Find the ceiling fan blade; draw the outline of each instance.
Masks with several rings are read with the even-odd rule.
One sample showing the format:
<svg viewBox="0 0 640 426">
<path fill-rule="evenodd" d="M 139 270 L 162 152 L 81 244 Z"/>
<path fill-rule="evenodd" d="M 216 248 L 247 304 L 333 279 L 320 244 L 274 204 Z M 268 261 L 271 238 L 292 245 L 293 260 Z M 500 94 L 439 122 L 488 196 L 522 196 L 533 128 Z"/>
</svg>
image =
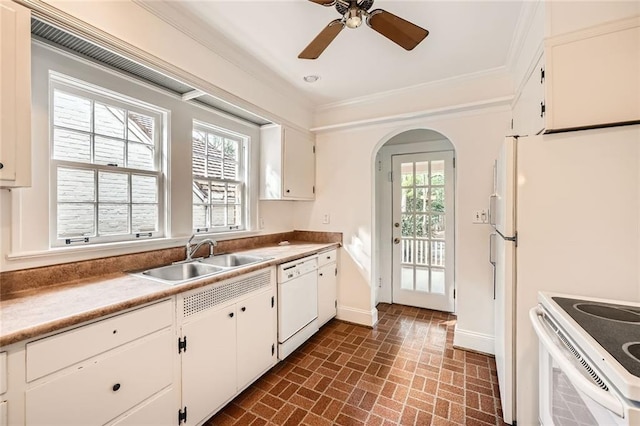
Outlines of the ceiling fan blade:
<svg viewBox="0 0 640 426">
<path fill-rule="evenodd" d="M 308 0 L 310 1 L 317 4 L 328 7 L 333 6 L 336 4 L 337 0 Z"/>
<path fill-rule="evenodd" d="M 429 33 L 427 30 L 420 27 L 393 14 L 384 10 L 376 9 L 370 13 L 366 23 L 373 29 L 395 43 L 407 50 L 411 50 L 417 46 Z"/>
<path fill-rule="evenodd" d="M 297 57 L 301 59 L 317 59 L 328 46 L 331 43 L 344 27 L 344 24 L 341 19 L 336 19 L 328 24 L 314 39 Z"/>
</svg>

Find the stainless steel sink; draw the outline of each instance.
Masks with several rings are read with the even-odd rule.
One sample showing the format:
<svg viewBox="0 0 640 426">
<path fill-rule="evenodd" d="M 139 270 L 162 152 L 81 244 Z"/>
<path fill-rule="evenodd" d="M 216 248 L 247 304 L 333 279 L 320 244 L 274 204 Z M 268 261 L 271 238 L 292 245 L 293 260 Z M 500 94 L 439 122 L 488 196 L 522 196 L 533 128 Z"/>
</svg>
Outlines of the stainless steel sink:
<svg viewBox="0 0 640 426">
<path fill-rule="evenodd" d="M 213 265 L 218 267 L 227 268 L 233 268 L 247 265 L 260 262 L 268 259 L 268 258 L 257 256 L 252 255 L 232 254 L 225 254 L 221 255 L 217 255 L 211 256 L 207 258 L 199 260 L 199 262 L 205 265 Z"/>
<path fill-rule="evenodd" d="M 218 273 L 225 271 L 225 269 L 217 266 L 195 262 L 191 262 L 187 263 L 179 263 L 150 269 L 137 273 L 141 276 L 158 280 L 171 284 L 178 284 L 187 281 Z"/>
</svg>

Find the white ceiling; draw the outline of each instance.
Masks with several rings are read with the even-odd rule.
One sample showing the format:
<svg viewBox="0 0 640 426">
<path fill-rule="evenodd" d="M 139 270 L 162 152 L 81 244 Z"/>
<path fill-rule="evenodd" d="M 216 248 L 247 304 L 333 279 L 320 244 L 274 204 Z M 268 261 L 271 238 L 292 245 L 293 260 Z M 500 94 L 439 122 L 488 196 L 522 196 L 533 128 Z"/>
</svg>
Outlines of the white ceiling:
<svg viewBox="0 0 640 426">
<path fill-rule="evenodd" d="M 186 14 L 211 27 L 212 31 L 219 33 L 295 87 L 303 91 L 316 106 L 362 98 L 370 94 L 397 90 L 427 83 L 499 69 L 508 65 L 513 41 L 524 0 L 484 1 L 438 1 L 422 0 L 404 1 L 376 0 L 371 10 L 379 8 L 388 11 L 427 29 L 429 36 L 412 51 L 406 51 L 365 25 L 353 30 L 345 28 L 317 60 L 303 60 L 296 57 L 330 21 L 340 17 L 335 8 L 322 6 L 305 0 L 235 0 L 231 1 L 215 0 L 202 1 L 190 0 L 172 4 Z M 312 74 L 320 76 L 320 80 L 314 84 L 304 83 L 303 76 Z"/>
</svg>

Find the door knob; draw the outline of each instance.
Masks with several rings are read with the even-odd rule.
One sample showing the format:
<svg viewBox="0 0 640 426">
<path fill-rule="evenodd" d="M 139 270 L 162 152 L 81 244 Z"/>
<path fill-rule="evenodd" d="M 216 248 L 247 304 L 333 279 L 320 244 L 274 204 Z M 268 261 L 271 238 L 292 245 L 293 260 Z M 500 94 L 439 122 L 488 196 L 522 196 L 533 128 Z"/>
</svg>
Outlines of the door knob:
<svg viewBox="0 0 640 426">
<path fill-rule="evenodd" d="M 393 242 L 395 243 L 393 244 L 399 244 L 400 242 L 400 238 L 394 238 Z"/>
</svg>

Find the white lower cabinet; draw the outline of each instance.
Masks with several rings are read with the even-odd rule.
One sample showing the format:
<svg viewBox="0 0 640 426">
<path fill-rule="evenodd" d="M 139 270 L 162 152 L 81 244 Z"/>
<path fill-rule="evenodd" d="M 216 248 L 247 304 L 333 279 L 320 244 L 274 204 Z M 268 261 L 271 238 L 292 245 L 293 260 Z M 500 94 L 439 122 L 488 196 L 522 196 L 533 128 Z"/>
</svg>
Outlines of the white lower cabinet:
<svg viewBox="0 0 640 426">
<path fill-rule="evenodd" d="M 270 268 L 212 285 L 178 297 L 178 312 L 182 312 L 180 345 L 181 349 L 182 402 L 181 415 L 187 418 L 180 421 L 187 425 L 199 425 L 276 363 L 275 347 L 276 341 L 276 304 L 275 269 Z"/>
<path fill-rule="evenodd" d="M 337 250 L 333 250 L 326 252 L 318 254 L 318 325 L 321 326 L 336 316 L 337 310 Z"/>
<path fill-rule="evenodd" d="M 145 424 L 134 419 L 148 418 L 150 423 L 156 425 L 175 425 L 177 414 L 177 396 L 173 389 L 176 343 L 174 299 L 161 302 L 89 324 L 26 344 L 25 352 L 27 381 L 25 385 L 24 400 L 25 424 L 30 426 L 41 425 L 103 425 L 107 424 L 136 425 Z M 148 409 L 147 404 L 153 405 L 160 394 L 163 398 L 162 409 Z M 139 319 L 156 319 L 154 324 L 141 325 Z M 82 356 L 74 355 L 74 347 Z"/>
</svg>

